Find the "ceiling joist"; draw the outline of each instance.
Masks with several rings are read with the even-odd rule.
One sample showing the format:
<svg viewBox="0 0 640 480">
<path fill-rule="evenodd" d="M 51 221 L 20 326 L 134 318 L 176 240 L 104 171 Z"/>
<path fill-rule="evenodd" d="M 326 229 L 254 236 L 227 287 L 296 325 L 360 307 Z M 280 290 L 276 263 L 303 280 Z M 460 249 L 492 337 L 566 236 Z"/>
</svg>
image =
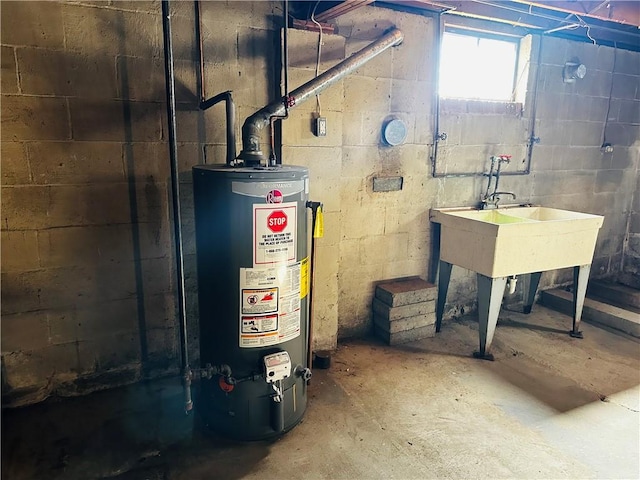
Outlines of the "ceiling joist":
<svg viewBox="0 0 640 480">
<path fill-rule="evenodd" d="M 511 26 L 514 31 L 558 36 L 578 41 L 594 41 L 598 44 L 612 45 L 640 52 L 640 2 L 619 0 L 571 1 L 519 0 L 389 0 L 375 3 L 380 5 L 419 11 L 442 13 L 445 17 L 452 16 L 475 20 L 494 22 Z M 335 1 L 321 1 L 314 4 L 315 16 L 316 21 L 328 22 L 339 16 L 372 3 L 372 0 L 346 0 L 341 2 Z M 309 20 L 311 16 L 310 2 L 294 2 L 298 19 Z"/>
</svg>

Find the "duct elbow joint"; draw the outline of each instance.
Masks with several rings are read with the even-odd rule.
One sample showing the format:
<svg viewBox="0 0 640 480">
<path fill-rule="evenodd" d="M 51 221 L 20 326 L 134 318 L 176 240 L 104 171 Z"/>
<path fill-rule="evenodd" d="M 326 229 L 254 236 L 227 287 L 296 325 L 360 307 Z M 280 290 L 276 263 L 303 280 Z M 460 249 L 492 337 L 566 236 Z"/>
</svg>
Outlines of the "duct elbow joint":
<svg viewBox="0 0 640 480">
<path fill-rule="evenodd" d="M 264 162 L 264 157 L 260 147 L 261 128 L 257 124 L 250 116 L 242 127 L 242 150 L 238 157 L 245 162 L 245 164 L 250 166 L 259 165 Z"/>
</svg>

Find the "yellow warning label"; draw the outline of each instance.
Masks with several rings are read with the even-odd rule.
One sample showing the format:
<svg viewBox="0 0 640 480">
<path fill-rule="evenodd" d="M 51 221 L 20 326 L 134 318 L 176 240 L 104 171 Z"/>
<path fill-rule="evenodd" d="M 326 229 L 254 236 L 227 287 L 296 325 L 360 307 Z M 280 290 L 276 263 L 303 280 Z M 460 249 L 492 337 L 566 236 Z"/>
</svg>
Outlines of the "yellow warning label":
<svg viewBox="0 0 640 480">
<path fill-rule="evenodd" d="M 309 265 L 308 256 L 301 260 L 300 277 L 300 299 L 304 298 L 308 295 L 309 289 Z"/>
<path fill-rule="evenodd" d="M 324 225 L 323 218 L 322 205 L 320 205 L 317 210 L 316 219 L 314 227 L 313 236 L 315 238 L 322 238 L 324 234 Z"/>
</svg>

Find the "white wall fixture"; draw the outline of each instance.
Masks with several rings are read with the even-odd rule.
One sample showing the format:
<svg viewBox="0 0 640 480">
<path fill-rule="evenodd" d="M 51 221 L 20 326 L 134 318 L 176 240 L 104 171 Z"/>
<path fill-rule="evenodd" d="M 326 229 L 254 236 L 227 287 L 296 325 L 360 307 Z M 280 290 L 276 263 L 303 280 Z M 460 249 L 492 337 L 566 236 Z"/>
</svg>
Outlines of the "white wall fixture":
<svg viewBox="0 0 640 480">
<path fill-rule="evenodd" d="M 383 124 L 382 133 L 382 139 L 385 144 L 391 146 L 396 146 L 401 144 L 405 141 L 407 134 L 407 127 L 403 120 L 394 117 Z"/>
</svg>

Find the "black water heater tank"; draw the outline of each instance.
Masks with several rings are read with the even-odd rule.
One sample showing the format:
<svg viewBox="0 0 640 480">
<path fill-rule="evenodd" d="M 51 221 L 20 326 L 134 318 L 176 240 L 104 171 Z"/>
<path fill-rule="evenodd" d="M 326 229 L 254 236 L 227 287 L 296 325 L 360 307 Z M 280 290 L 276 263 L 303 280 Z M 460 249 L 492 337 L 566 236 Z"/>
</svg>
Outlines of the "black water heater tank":
<svg viewBox="0 0 640 480">
<path fill-rule="evenodd" d="M 308 296 L 307 221 L 306 205 L 309 187 L 308 168 L 292 166 L 239 168 L 222 165 L 200 165 L 193 168 L 193 177 L 198 279 L 200 357 L 201 367 L 227 365 L 232 372 L 230 378 L 217 376 L 198 382 L 195 403 L 196 412 L 210 428 L 228 437 L 243 440 L 254 440 L 274 437 L 292 428 L 302 419 L 307 404 L 308 354 L 308 326 L 307 303 Z"/>
</svg>

